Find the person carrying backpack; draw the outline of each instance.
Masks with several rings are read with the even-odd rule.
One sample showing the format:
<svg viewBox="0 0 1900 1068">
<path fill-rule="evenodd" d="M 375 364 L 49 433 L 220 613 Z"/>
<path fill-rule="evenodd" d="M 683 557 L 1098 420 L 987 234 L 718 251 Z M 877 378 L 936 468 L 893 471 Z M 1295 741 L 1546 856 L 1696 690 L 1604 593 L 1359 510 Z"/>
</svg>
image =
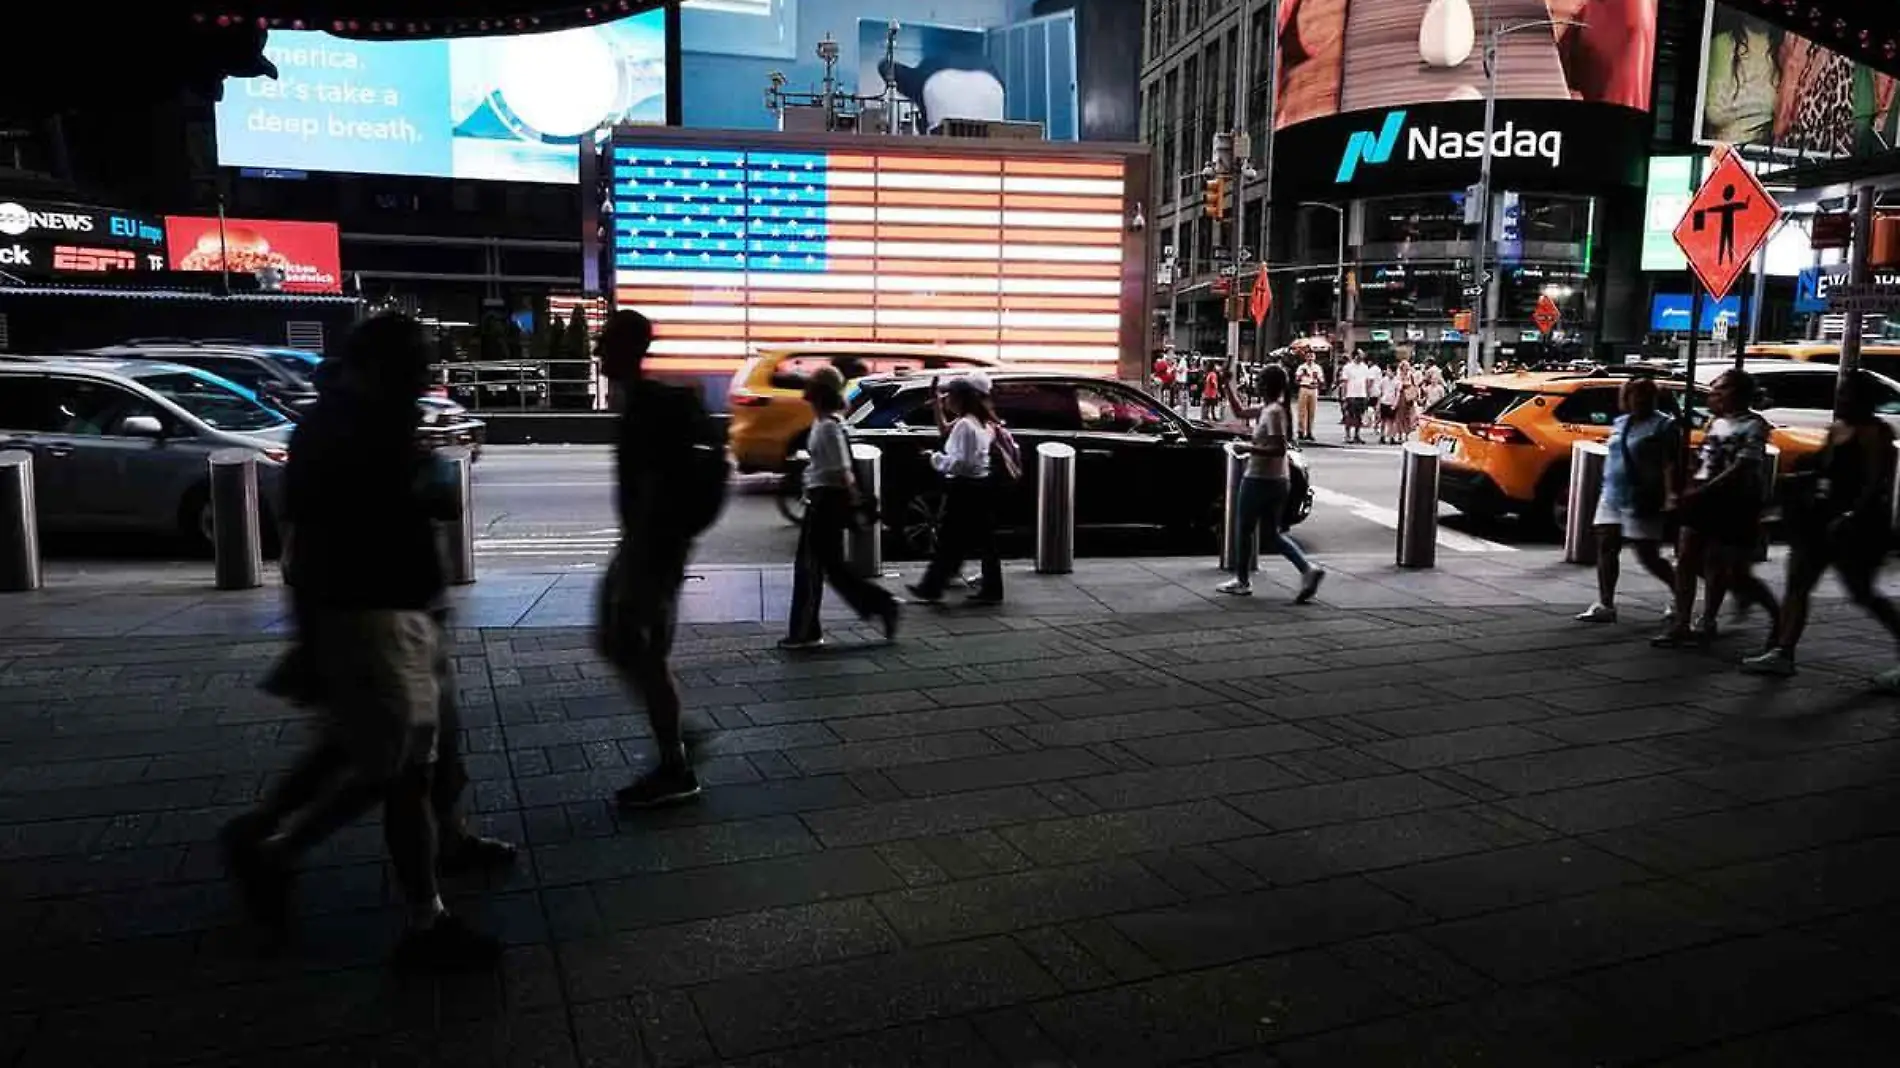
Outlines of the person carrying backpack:
<svg viewBox="0 0 1900 1068">
<path fill-rule="evenodd" d="M 694 540 L 717 519 L 726 498 L 728 470 L 722 433 L 690 389 L 663 384 L 642 375 L 642 364 L 652 339 L 652 324 L 640 313 L 625 309 L 610 316 L 597 342 L 601 369 L 616 389 L 621 413 L 616 447 L 617 501 L 622 533 L 601 588 L 597 640 L 602 653 L 644 701 L 660 763 L 615 795 L 622 808 L 644 808 L 690 799 L 701 791 L 683 740 L 680 694 L 668 662 L 678 615 L 678 600 Z"/>
</svg>

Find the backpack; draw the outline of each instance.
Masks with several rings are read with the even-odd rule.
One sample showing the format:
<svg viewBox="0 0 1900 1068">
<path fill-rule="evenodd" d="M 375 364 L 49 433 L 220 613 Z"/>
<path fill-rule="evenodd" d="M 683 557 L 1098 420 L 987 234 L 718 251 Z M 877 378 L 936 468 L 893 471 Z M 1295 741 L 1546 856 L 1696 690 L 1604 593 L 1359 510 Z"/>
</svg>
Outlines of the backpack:
<svg viewBox="0 0 1900 1068">
<path fill-rule="evenodd" d="M 670 501 L 679 519 L 682 532 L 694 538 L 713 525 L 722 513 L 728 494 L 730 467 L 727 456 L 727 439 L 723 424 L 713 419 L 691 389 L 677 388 L 681 410 L 682 443 L 685 453 L 680 467 L 674 477 L 667 479 Z"/>
</svg>

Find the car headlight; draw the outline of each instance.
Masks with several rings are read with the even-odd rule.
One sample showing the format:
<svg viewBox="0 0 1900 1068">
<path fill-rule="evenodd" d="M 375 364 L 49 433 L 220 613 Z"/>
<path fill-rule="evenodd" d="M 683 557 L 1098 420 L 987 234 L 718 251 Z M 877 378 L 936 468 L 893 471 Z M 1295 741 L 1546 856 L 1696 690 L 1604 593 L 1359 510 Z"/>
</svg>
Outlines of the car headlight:
<svg viewBox="0 0 1900 1068">
<path fill-rule="evenodd" d="M 424 410 L 421 415 L 421 422 L 426 425 L 432 425 L 438 422 L 439 416 L 437 412 L 433 410 Z"/>
</svg>

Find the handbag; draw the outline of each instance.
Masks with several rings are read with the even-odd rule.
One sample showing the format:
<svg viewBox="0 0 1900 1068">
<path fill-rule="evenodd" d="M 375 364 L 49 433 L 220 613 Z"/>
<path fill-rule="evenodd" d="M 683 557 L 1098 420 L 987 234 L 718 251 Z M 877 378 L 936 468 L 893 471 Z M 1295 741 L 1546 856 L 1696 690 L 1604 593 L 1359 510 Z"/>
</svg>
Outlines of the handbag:
<svg viewBox="0 0 1900 1068">
<path fill-rule="evenodd" d="M 1019 445 L 1006 428 L 998 422 L 993 428 L 993 436 L 991 444 L 991 472 L 1009 482 L 1021 481 L 1023 468 Z"/>
<path fill-rule="evenodd" d="M 1667 491 L 1664 478 L 1651 478 L 1638 461 L 1636 453 L 1630 446 L 1628 438 L 1628 424 L 1618 441 L 1625 467 L 1630 472 L 1631 496 L 1631 510 L 1634 515 L 1645 518 L 1659 515 L 1664 511 L 1667 501 Z"/>
</svg>

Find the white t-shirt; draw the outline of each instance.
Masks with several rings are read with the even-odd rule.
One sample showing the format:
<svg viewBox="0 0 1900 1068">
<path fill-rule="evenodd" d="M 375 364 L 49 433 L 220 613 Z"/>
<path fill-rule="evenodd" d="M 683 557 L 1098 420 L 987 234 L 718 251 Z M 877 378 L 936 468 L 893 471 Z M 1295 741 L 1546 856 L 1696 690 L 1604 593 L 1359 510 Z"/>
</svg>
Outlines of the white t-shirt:
<svg viewBox="0 0 1900 1068">
<path fill-rule="evenodd" d="M 1342 373 L 1342 381 L 1345 397 L 1350 399 L 1369 398 L 1374 376 L 1371 367 L 1362 363 L 1348 364 Z"/>
<path fill-rule="evenodd" d="M 1384 406 L 1397 406 L 1401 393 L 1401 386 L 1399 378 L 1395 373 L 1381 376 L 1379 383 L 1379 403 Z"/>
<path fill-rule="evenodd" d="M 972 416 L 963 416 L 956 420 L 951 429 L 943 451 L 932 455 L 932 464 L 939 473 L 953 478 L 981 480 L 989 477 L 991 449 L 995 432 Z"/>
</svg>

